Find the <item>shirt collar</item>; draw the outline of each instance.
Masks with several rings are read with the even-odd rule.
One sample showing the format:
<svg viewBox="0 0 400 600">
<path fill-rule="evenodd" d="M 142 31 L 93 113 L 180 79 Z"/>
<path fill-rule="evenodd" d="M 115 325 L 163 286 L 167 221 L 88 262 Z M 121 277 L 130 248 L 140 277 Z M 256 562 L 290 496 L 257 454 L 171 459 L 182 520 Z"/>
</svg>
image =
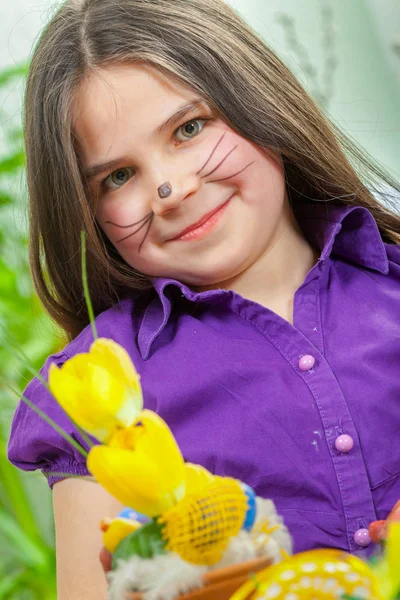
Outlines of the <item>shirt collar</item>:
<svg viewBox="0 0 400 600">
<path fill-rule="evenodd" d="M 325 261 L 333 254 L 353 264 L 387 274 L 389 270 L 389 265 L 385 245 L 382 240 L 378 227 L 370 211 L 363 207 L 357 206 L 343 206 L 329 202 L 310 202 L 301 204 L 293 210 L 305 236 L 321 253 L 320 260 Z"/>
<path fill-rule="evenodd" d="M 300 226 L 305 236 L 320 252 L 320 261 L 327 261 L 332 254 L 340 257 L 353 264 L 387 274 L 389 270 L 389 264 L 386 250 L 377 225 L 372 215 L 366 208 L 357 206 L 343 206 L 329 202 L 306 202 L 295 207 L 294 212 Z M 219 299 L 227 291 L 218 289 L 204 292 L 196 292 L 184 284 L 174 279 L 157 277 L 152 282 L 157 295 L 149 304 L 144 315 L 138 334 L 138 345 L 142 358 L 146 360 L 150 354 L 152 344 L 165 327 L 171 314 L 171 301 L 165 291 L 169 285 L 179 289 L 182 296 L 193 302 L 207 302 Z"/>
</svg>

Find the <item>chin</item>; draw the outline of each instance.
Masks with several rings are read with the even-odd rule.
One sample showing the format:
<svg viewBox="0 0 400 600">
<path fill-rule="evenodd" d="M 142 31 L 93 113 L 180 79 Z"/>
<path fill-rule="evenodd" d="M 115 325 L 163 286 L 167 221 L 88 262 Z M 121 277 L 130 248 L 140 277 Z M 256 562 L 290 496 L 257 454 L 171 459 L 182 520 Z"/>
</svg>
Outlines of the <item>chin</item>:
<svg viewBox="0 0 400 600">
<path fill-rule="evenodd" d="M 212 269 L 202 271 L 194 270 L 186 276 L 177 277 L 175 278 L 190 286 L 201 288 L 213 288 L 224 287 L 223 283 L 230 281 L 242 272 L 245 268 L 244 266 L 238 267 L 235 269 L 231 267 L 221 268 L 221 264 Z"/>
</svg>

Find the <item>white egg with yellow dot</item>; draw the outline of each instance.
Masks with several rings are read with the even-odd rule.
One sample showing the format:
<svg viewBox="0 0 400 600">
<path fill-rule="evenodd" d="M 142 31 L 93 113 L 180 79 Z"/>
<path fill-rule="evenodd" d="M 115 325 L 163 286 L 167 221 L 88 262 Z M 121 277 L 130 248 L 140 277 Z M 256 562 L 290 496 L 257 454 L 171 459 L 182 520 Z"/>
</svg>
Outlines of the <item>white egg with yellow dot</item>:
<svg viewBox="0 0 400 600">
<path fill-rule="evenodd" d="M 338 600 L 344 596 L 352 596 L 364 600 L 383 600 L 379 587 L 378 579 L 366 563 L 356 557 L 338 550 L 328 549 L 310 551 L 294 555 L 280 563 L 270 567 L 252 577 L 254 584 L 251 591 L 247 583 L 232 596 L 230 600 Z"/>
</svg>

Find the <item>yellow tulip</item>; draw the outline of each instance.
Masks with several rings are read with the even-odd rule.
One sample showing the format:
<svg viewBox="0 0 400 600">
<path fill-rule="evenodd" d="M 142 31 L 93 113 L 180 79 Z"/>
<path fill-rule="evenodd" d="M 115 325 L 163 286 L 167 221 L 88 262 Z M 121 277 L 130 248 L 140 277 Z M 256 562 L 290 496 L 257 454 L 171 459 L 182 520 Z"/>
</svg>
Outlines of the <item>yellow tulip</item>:
<svg viewBox="0 0 400 600">
<path fill-rule="evenodd" d="M 90 450 L 87 461 L 88 469 L 99 483 L 112 495 L 124 505 L 150 517 L 158 516 L 181 500 L 185 492 L 185 466 L 180 450 L 170 430 L 164 421 L 152 411 L 143 410 L 131 427 L 116 431 L 106 446 L 95 446 Z"/>
<path fill-rule="evenodd" d="M 140 384 L 140 378 L 134 367 L 128 354 L 121 346 L 112 340 L 104 338 L 99 338 L 92 344 L 88 353 L 78 354 L 65 362 L 60 369 L 55 365 L 51 365 L 49 372 L 49 388 L 63 409 L 80 427 L 100 441 L 105 442 L 109 439 L 115 430 L 121 427 L 129 427 L 143 408 L 142 392 Z"/>
<path fill-rule="evenodd" d="M 208 487 L 216 478 L 206 469 L 202 466 L 190 463 L 185 463 L 185 496 L 189 495 L 194 494 L 198 495 L 205 491 Z"/>
</svg>

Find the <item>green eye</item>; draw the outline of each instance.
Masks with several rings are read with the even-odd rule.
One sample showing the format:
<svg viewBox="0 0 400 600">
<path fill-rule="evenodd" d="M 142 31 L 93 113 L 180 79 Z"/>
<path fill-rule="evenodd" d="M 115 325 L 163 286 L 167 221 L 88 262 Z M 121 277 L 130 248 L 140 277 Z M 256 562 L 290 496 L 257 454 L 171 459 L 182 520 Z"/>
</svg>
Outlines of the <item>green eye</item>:
<svg viewBox="0 0 400 600">
<path fill-rule="evenodd" d="M 133 176 L 134 170 L 128 167 L 129 168 L 124 168 L 118 169 L 110 174 L 104 181 L 104 186 L 110 190 L 117 189 L 122 186 L 126 184 L 128 180 Z"/>
<path fill-rule="evenodd" d="M 183 136 L 183 140 L 178 137 L 179 140 L 182 141 L 190 139 L 196 136 L 203 129 L 206 119 L 196 119 L 189 121 L 184 124 L 177 129 L 176 135 L 181 132 L 182 136 Z"/>
</svg>

